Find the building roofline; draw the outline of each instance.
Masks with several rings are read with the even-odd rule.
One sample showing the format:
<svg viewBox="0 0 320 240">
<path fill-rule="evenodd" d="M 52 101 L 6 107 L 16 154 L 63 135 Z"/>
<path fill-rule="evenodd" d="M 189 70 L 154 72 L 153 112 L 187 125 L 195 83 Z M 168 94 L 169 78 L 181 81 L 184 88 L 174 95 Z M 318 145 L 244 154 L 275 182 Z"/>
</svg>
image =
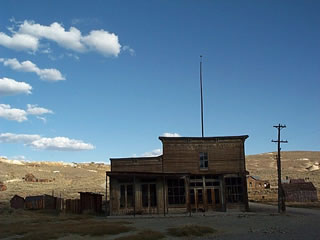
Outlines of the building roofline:
<svg viewBox="0 0 320 240">
<path fill-rule="evenodd" d="M 235 139 L 242 139 L 244 140 L 248 138 L 250 136 L 246 135 L 240 135 L 238 136 L 224 136 L 206 137 L 169 137 L 159 136 L 159 138 L 161 141 L 164 140 L 214 140 Z"/>
<path fill-rule="evenodd" d="M 151 160 L 158 159 L 164 155 L 158 155 L 160 156 L 148 157 L 135 157 L 119 158 L 110 158 L 110 160 L 137 160 L 141 159 L 146 160 Z"/>
</svg>

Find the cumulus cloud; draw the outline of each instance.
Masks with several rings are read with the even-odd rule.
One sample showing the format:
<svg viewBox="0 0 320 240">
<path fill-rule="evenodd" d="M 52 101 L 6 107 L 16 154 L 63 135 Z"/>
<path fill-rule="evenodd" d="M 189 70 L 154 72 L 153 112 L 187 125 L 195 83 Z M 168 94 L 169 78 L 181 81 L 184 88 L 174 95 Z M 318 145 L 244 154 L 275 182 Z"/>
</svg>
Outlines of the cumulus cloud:
<svg viewBox="0 0 320 240">
<path fill-rule="evenodd" d="M 146 152 L 141 155 L 144 157 L 153 157 L 158 156 L 162 154 L 162 149 L 155 149 L 150 152 Z"/>
<path fill-rule="evenodd" d="M 8 48 L 16 50 L 28 50 L 35 51 L 37 50 L 39 46 L 39 42 L 38 38 L 28 34 L 15 33 L 12 37 L 9 36 L 4 33 L 0 32 L 0 45 L 1 45 Z"/>
<path fill-rule="evenodd" d="M 162 136 L 167 137 L 181 137 L 181 135 L 177 133 L 163 133 Z"/>
<path fill-rule="evenodd" d="M 6 104 L 0 104 L 0 117 L 3 118 L 8 119 L 6 120 L 11 120 L 15 121 L 22 122 L 27 120 L 27 115 L 26 111 L 25 111 L 21 109 L 11 108 L 11 106 Z"/>
<path fill-rule="evenodd" d="M 48 26 L 25 20 L 23 23 L 17 23 L 18 27 L 18 31 L 11 37 L 0 31 L 0 45 L 18 50 L 30 50 L 37 51 L 40 45 L 39 42 L 42 38 L 56 43 L 61 47 L 82 53 L 90 51 L 95 51 L 105 56 L 118 56 L 121 50 L 121 46 L 117 35 L 102 29 L 98 30 L 93 30 L 87 35 L 83 35 L 80 30 L 74 27 L 70 27 L 68 31 L 59 23 L 55 22 Z"/>
<path fill-rule="evenodd" d="M 2 133 L 0 136 L 0 143 L 22 143 L 27 146 L 29 146 L 35 149 L 44 150 L 70 151 L 91 150 L 95 148 L 92 144 L 84 142 L 80 140 L 70 139 L 66 137 L 56 137 L 52 138 L 42 137 L 39 135 L 24 134 Z"/>
<path fill-rule="evenodd" d="M 87 45 L 89 49 L 96 51 L 106 56 L 117 56 L 120 52 L 121 46 L 118 39 L 118 36 L 113 33 L 110 33 L 106 31 L 102 30 L 95 30 L 90 32 L 90 34 L 82 38 L 82 41 Z"/>
<path fill-rule="evenodd" d="M 1 133 L 0 136 L 0 143 L 20 143 L 27 144 L 32 142 L 41 138 L 41 136 L 40 135 L 32 134 L 21 134 L 5 133 Z"/>
<path fill-rule="evenodd" d="M 81 42 L 81 32 L 77 28 L 73 27 L 70 28 L 69 31 L 66 31 L 63 26 L 56 22 L 52 23 L 50 26 L 46 26 L 35 23 L 31 21 L 25 21 L 20 25 L 19 32 L 20 33 L 29 35 L 39 39 L 44 38 L 55 42 L 62 47 L 76 51 L 81 52 L 85 52 L 85 46 Z"/>
<path fill-rule="evenodd" d="M 49 114 L 53 114 L 53 111 L 45 108 L 39 107 L 38 106 L 38 105 L 27 104 L 27 113 L 31 115 L 38 115 Z"/>
<path fill-rule="evenodd" d="M 12 79 L 6 78 L 0 78 L 0 97 L 3 96 L 7 96 L 19 94 L 31 94 L 32 87 L 28 84 L 24 82 L 18 82 Z"/>
<path fill-rule="evenodd" d="M 11 108 L 11 106 L 7 104 L 0 104 L 0 117 L 10 120 L 21 122 L 28 120 L 27 116 L 30 115 L 35 115 L 37 116 L 45 114 L 52 114 L 53 112 L 54 111 L 45 108 L 39 107 L 37 106 L 39 105 L 34 105 L 28 104 L 27 106 L 27 110 L 19 109 L 15 108 Z"/>
<path fill-rule="evenodd" d="M 38 140 L 33 141 L 30 145 L 34 148 L 39 149 L 51 150 L 70 151 L 91 150 L 95 148 L 92 144 L 86 143 L 80 140 L 71 139 L 64 137 L 56 137 L 54 138 L 42 138 Z"/>
<path fill-rule="evenodd" d="M 37 74 L 40 78 L 40 79 L 50 81 L 56 81 L 65 80 L 65 77 L 63 77 L 60 71 L 56 69 L 40 69 L 37 65 L 32 62 L 28 60 L 20 63 L 16 58 L 12 58 L 14 59 L 0 59 L 0 62 L 3 62 L 4 66 L 7 66 L 14 70 L 25 72 L 33 72 Z"/>
</svg>

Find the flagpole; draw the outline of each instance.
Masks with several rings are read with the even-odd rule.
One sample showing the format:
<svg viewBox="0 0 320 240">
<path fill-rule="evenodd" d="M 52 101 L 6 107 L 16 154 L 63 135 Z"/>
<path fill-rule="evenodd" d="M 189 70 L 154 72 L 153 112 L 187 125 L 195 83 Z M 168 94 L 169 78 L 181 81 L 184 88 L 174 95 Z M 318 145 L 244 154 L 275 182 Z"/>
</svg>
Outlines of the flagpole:
<svg viewBox="0 0 320 240">
<path fill-rule="evenodd" d="M 202 81 L 202 57 L 200 54 L 200 83 L 201 99 L 201 123 L 202 137 L 204 137 L 204 128 L 203 124 L 204 126 L 203 121 L 203 96 Z"/>
</svg>

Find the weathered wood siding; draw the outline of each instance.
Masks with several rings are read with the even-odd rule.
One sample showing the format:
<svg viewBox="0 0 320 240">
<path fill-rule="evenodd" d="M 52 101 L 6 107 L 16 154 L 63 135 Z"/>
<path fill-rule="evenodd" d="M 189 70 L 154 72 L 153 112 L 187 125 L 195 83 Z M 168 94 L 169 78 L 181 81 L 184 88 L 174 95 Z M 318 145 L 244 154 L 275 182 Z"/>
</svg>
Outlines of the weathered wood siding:
<svg viewBox="0 0 320 240">
<path fill-rule="evenodd" d="M 245 166 L 244 143 L 242 139 L 238 139 L 218 140 L 214 139 L 210 140 L 192 139 L 182 139 L 184 138 L 170 139 L 162 139 L 163 143 L 163 163 L 165 172 L 188 172 L 192 174 L 199 174 L 210 173 L 214 174 L 233 173 L 245 173 Z M 208 152 L 208 169 L 206 170 L 200 169 L 199 152 Z"/>
<path fill-rule="evenodd" d="M 153 157 L 151 158 L 138 158 L 118 159 L 110 159 L 111 161 L 111 167 L 112 171 L 134 172 L 162 172 L 162 158 L 160 157 Z"/>
</svg>

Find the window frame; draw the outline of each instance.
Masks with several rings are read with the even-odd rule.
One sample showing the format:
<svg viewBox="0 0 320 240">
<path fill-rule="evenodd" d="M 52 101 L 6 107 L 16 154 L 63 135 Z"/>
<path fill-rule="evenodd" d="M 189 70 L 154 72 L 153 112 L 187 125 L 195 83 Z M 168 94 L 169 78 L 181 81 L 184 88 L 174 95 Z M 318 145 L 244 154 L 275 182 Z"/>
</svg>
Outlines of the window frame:
<svg viewBox="0 0 320 240">
<path fill-rule="evenodd" d="M 209 161 L 208 152 L 199 152 L 199 169 L 202 170 L 208 170 L 209 166 Z"/>
</svg>

